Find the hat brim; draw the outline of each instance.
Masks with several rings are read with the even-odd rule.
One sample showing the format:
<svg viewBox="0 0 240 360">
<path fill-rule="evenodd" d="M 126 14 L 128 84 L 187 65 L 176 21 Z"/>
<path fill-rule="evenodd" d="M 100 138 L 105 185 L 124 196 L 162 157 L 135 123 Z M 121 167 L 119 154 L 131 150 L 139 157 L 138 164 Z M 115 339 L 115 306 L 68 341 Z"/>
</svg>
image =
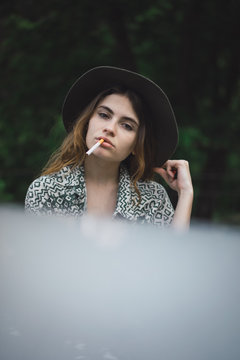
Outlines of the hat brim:
<svg viewBox="0 0 240 360">
<path fill-rule="evenodd" d="M 107 66 L 101 66 L 92 69 L 83 74 L 72 86 L 67 94 L 63 105 L 62 114 L 63 122 L 67 132 L 71 131 L 74 123 L 79 115 L 94 98 L 101 92 L 110 88 L 114 85 L 121 85 L 134 91 L 139 95 L 147 106 L 151 111 L 151 115 L 147 121 L 151 121 L 151 125 L 153 130 L 153 135 L 155 138 L 156 148 L 153 161 L 155 166 L 161 166 L 171 157 L 175 150 L 178 142 L 178 130 L 174 113 L 167 96 L 159 86 L 149 79 L 141 75 L 131 71 L 119 68 Z"/>
</svg>

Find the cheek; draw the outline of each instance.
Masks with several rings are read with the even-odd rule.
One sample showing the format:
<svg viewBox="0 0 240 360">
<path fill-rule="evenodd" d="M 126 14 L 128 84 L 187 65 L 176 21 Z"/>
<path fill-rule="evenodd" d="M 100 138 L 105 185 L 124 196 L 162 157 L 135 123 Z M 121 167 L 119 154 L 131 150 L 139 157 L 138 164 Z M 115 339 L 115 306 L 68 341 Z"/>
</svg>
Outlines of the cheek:
<svg viewBox="0 0 240 360">
<path fill-rule="evenodd" d="M 129 148 L 131 152 L 134 148 L 135 148 L 137 140 L 137 135 L 138 134 L 134 133 L 131 138 L 131 141 L 129 143 Z"/>
<path fill-rule="evenodd" d="M 124 139 L 128 141 L 125 142 L 125 145 L 123 141 L 123 150 L 126 154 L 127 157 L 134 149 L 136 144 L 137 138 L 136 134 L 132 135 L 134 136 L 130 136 L 127 140 L 126 138 Z"/>
</svg>

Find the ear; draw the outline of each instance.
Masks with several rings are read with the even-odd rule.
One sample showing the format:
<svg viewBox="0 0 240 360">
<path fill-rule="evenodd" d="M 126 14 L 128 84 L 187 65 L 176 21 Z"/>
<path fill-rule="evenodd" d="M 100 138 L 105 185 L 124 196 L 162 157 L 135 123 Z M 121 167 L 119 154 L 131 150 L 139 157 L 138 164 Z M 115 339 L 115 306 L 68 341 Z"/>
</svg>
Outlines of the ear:
<svg viewBox="0 0 240 360">
<path fill-rule="evenodd" d="M 132 154 L 134 157 L 136 155 L 135 151 L 132 151 L 131 155 Z"/>
</svg>

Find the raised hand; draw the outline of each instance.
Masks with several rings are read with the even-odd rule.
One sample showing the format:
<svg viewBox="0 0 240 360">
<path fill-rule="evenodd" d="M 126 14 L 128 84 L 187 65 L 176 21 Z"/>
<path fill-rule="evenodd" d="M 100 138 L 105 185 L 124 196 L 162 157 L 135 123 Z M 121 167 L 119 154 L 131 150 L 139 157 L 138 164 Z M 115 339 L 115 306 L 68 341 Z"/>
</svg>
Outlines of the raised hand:
<svg viewBox="0 0 240 360">
<path fill-rule="evenodd" d="M 163 178 L 166 182 L 173 190 L 177 191 L 179 195 L 183 192 L 186 192 L 193 193 L 193 189 L 189 166 L 188 162 L 184 160 L 168 160 L 164 165 L 163 167 L 159 168 L 154 168 L 154 171 L 163 177 Z"/>
<path fill-rule="evenodd" d="M 168 185 L 174 190 L 178 192 L 178 201 L 172 223 L 172 227 L 179 230 L 184 230 L 189 227 L 192 207 L 193 197 L 193 189 L 189 166 L 188 162 L 184 160 L 168 160 L 162 168 L 154 168 L 155 172 L 161 175 Z"/>
</svg>

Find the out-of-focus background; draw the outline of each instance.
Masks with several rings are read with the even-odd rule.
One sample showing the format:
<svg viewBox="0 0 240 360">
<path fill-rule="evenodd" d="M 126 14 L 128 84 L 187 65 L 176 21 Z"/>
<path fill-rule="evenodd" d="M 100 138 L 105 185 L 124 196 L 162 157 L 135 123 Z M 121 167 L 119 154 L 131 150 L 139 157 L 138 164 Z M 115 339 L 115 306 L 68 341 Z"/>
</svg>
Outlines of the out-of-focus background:
<svg viewBox="0 0 240 360">
<path fill-rule="evenodd" d="M 240 105 L 239 101 L 240 87 L 240 24 L 239 20 L 240 2 L 236 0 L 223 1 L 213 0 L 161 0 L 137 1 L 122 0 L 94 2 L 87 0 L 47 0 L 35 1 L 31 0 L 11 1 L 2 0 L 0 7 L 0 98 L 0 203 L 16 203 L 23 206 L 24 198 L 29 184 L 37 176 L 53 151 L 59 146 L 65 135 L 61 119 L 61 108 L 64 97 L 69 88 L 76 78 L 91 67 L 102 65 L 109 65 L 122 67 L 139 72 L 157 82 L 167 94 L 175 111 L 180 130 L 180 141 L 178 149 L 174 157 L 187 159 L 190 163 L 195 191 L 193 217 L 196 219 L 240 225 L 240 140 Z M 170 191 L 171 198 L 174 204 L 177 197 Z"/>
</svg>

